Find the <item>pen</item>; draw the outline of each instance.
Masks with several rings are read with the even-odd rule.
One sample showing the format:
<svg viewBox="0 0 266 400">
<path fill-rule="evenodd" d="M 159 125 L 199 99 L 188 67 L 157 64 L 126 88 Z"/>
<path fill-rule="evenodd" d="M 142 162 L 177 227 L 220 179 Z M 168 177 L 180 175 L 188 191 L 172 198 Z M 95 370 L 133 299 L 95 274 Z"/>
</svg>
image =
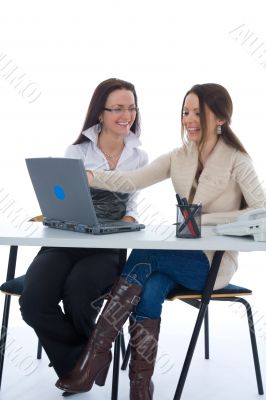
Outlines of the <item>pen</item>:
<svg viewBox="0 0 266 400">
<path fill-rule="evenodd" d="M 183 204 L 184 208 L 183 214 L 185 218 L 187 222 L 188 227 L 193 237 L 201 235 L 200 234 L 199 229 L 194 217 L 194 214 L 192 214 L 187 200 L 186 198 L 182 198 L 181 200 Z"/>
<path fill-rule="evenodd" d="M 183 205 L 183 203 L 178 193 L 176 193 L 176 198 L 178 205 Z"/>
</svg>

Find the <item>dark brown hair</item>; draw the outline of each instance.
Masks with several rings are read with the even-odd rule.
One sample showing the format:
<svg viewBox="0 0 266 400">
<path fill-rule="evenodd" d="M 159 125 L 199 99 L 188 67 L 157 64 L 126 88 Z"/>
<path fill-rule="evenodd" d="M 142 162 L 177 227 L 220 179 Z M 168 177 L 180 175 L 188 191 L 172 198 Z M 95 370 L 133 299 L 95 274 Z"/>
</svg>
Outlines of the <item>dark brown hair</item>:
<svg viewBox="0 0 266 400">
<path fill-rule="evenodd" d="M 195 94 L 199 100 L 200 121 L 202 136 L 199 145 L 200 151 L 204 145 L 206 138 L 207 124 L 206 120 L 205 105 L 214 113 L 217 118 L 225 121 L 221 128 L 222 128 L 222 133 L 221 135 L 225 143 L 230 146 L 243 153 L 248 154 L 242 143 L 235 134 L 230 127 L 231 120 L 233 109 L 233 104 L 230 96 L 227 90 L 222 85 L 211 83 L 199 84 L 193 86 L 186 94 L 183 101 L 181 112 L 181 122 L 182 118 L 184 105 L 187 96 L 191 93 Z M 242 194 L 240 208 L 241 209 L 247 208 L 247 204 L 243 195 Z M 183 142 L 186 143 L 184 128 L 182 123 L 182 130 L 181 134 Z"/>
<path fill-rule="evenodd" d="M 110 78 L 100 83 L 96 88 L 92 96 L 87 113 L 81 132 L 74 144 L 78 144 L 83 142 L 89 139 L 81 133 L 91 127 L 99 123 L 99 117 L 103 110 L 106 104 L 106 101 L 110 93 L 116 90 L 124 89 L 132 92 L 134 97 L 135 102 L 135 106 L 138 107 L 137 95 L 133 84 L 129 82 L 122 80 L 114 78 Z M 130 130 L 139 136 L 140 130 L 140 117 L 138 112 L 137 112 L 135 120 Z"/>
<path fill-rule="evenodd" d="M 231 119 L 233 110 L 233 106 L 231 98 L 227 90 L 222 85 L 211 83 L 204 84 L 198 84 L 193 86 L 186 94 L 183 101 L 181 112 L 181 122 L 182 118 L 184 105 L 187 96 L 192 93 L 196 95 L 199 99 L 200 121 L 202 136 L 199 144 L 199 148 L 202 149 L 206 139 L 207 124 L 206 119 L 205 106 L 207 106 L 215 115 L 218 118 L 225 121 L 221 127 L 222 129 L 222 138 L 226 144 L 242 152 L 247 154 L 246 150 L 241 142 L 230 127 Z M 181 134 L 183 142 L 185 142 L 185 134 L 183 124 L 182 125 L 182 130 Z"/>
</svg>

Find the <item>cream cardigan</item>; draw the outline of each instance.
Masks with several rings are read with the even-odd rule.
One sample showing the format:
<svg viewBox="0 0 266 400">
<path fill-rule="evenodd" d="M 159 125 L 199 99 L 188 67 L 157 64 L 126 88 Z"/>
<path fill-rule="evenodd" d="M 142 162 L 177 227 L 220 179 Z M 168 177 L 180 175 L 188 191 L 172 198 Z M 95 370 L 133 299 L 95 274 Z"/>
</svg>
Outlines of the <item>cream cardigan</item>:
<svg viewBox="0 0 266 400">
<path fill-rule="evenodd" d="M 249 156 L 225 144 L 221 137 L 209 157 L 200 176 L 193 201 L 193 203 L 202 202 L 202 225 L 212 225 L 234 221 L 237 216 L 247 210 L 239 210 L 242 194 L 249 208 L 266 207 L 266 196 Z M 180 196 L 188 198 L 194 181 L 198 165 L 198 150 L 194 142 L 161 156 L 148 165 L 135 171 L 128 172 L 112 171 L 114 172 L 93 171 L 94 179 L 92 187 L 105 188 L 112 191 L 129 192 L 138 190 L 154 184 L 168 178 L 171 178 L 174 189 Z M 230 251 L 224 254 L 215 285 L 215 290 L 227 285 L 237 269 L 237 252 Z M 209 261 L 211 263 L 214 251 L 205 251 Z"/>
</svg>

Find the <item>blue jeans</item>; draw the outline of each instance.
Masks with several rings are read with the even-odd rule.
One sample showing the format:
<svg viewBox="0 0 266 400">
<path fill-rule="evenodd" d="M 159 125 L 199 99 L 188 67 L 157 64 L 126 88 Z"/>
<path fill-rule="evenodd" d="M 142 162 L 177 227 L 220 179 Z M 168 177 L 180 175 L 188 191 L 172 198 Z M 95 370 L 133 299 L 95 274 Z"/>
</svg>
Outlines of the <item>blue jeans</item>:
<svg viewBox="0 0 266 400">
<path fill-rule="evenodd" d="M 133 250 L 128 259 L 121 275 L 130 283 L 143 286 L 140 302 L 133 313 L 133 317 L 138 320 L 142 320 L 146 318 L 155 319 L 161 318 L 162 305 L 168 294 L 176 285 L 180 284 L 192 290 L 202 290 L 210 267 L 209 262 L 205 254 L 201 251 L 171 250 Z"/>
</svg>

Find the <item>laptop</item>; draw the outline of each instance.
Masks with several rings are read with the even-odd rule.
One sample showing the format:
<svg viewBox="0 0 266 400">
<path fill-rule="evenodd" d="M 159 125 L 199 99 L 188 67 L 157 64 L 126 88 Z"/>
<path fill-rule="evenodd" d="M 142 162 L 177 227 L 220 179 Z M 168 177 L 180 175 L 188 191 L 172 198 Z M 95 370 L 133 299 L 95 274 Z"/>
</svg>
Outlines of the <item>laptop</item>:
<svg viewBox="0 0 266 400">
<path fill-rule="evenodd" d="M 83 162 L 79 159 L 61 158 L 29 158 L 25 160 L 35 193 L 44 217 L 43 224 L 48 227 L 97 235 L 135 231 L 145 228 L 145 225 L 137 223 L 128 223 L 123 221 L 105 220 L 101 220 L 97 218 Z"/>
</svg>

